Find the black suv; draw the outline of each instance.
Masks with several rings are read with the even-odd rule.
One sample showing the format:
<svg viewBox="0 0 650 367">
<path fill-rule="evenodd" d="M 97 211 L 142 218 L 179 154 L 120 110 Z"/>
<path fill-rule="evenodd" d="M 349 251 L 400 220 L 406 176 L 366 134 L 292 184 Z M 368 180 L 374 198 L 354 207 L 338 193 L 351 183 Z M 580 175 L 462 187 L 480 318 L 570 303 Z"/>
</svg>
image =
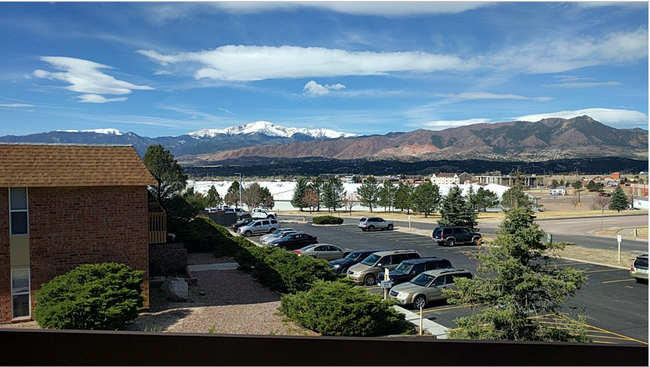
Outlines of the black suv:
<svg viewBox="0 0 650 367">
<path fill-rule="evenodd" d="M 437 257 L 425 257 L 423 258 L 406 260 L 401 262 L 395 269 L 389 272 L 389 278 L 392 286 L 409 281 L 414 277 L 425 271 L 447 268 L 454 268 L 448 259 Z M 379 274 L 377 281 L 378 286 L 383 280 L 382 274 Z"/>
<path fill-rule="evenodd" d="M 453 246 L 456 244 L 471 244 L 478 245 L 482 240 L 482 236 L 480 233 L 471 231 L 467 228 L 461 227 L 436 227 L 432 233 L 432 239 L 439 245 Z"/>
</svg>

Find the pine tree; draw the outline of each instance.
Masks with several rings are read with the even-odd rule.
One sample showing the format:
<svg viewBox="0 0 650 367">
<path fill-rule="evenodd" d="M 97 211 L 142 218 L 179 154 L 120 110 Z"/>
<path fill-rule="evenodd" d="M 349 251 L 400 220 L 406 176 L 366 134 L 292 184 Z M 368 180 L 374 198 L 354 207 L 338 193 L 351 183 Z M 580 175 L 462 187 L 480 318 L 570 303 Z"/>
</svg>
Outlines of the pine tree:
<svg viewBox="0 0 650 367">
<path fill-rule="evenodd" d="M 303 203 L 303 199 L 308 189 L 308 181 L 306 178 L 302 177 L 298 179 L 291 202 L 292 207 L 299 208 L 301 212 L 307 206 Z"/>
<path fill-rule="evenodd" d="M 385 181 L 379 191 L 379 205 L 384 206 L 388 211 L 392 211 L 392 208 L 395 203 L 395 198 L 397 187 L 390 181 Z"/>
<path fill-rule="evenodd" d="M 240 201 L 240 184 L 238 181 L 234 181 L 228 189 L 224 199 L 225 204 L 229 205 L 230 206 L 237 206 L 241 204 Z"/>
<path fill-rule="evenodd" d="M 433 182 L 427 180 L 423 183 L 417 186 L 413 191 L 411 201 L 413 210 L 417 212 L 423 213 L 425 217 L 437 210 L 440 203 L 440 199 L 439 186 L 431 183 Z"/>
<path fill-rule="evenodd" d="M 395 207 L 402 210 L 406 209 L 408 214 L 410 214 L 410 210 L 412 209 L 412 205 L 411 201 L 414 188 L 412 184 L 405 182 L 399 182 L 395 195 Z"/>
<path fill-rule="evenodd" d="M 221 198 L 214 185 L 212 185 L 208 191 L 206 196 L 205 201 L 207 207 L 215 207 L 223 202 L 223 199 Z"/>
<path fill-rule="evenodd" d="M 186 186 L 187 180 L 187 176 L 183 174 L 182 168 L 175 159 L 168 149 L 165 149 L 161 144 L 157 144 L 148 147 L 143 158 L 143 162 L 157 181 L 157 185 L 149 187 L 150 191 L 162 206 L 164 201 L 181 192 Z"/>
<path fill-rule="evenodd" d="M 621 186 L 619 186 L 612 192 L 608 209 L 612 210 L 616 210 L 618 212 L 628 209 L 629 203 L 625 194 Z"/>
<path fill-rule="evenodd" d="M 357 193 L 363 206 L 369 207 L 370 213 L 377 206 L 379 198 L 379 189 L 378 184 L 376 180 L 373 176 L 368 176 L 357 190 Z"/>
<path fill-rule="evenodd" d="M 310 190 L 311 190 L 318 195 L 319 200 L 317 204 L 316 211 L 320 211 L 320 204 L 322 201 L 322 196 L 324 181 L 321 177 L 317 177 L 311 182 L 310 186 Z"/>
<path fill-rule="evenodd" d="M 331 211 L 332 210 L 336 211 L 336 209 L 342 207 L 342 203 L 341 202 L 345 194 L 343 183 L 336 177 L 332 177 L 327 180 L 323 186 L 323 191 L 322 195 L 323 201 L 323 205 Z"/>
<path fill-rule="evenodd" d="M 465 199 L 459 186 L 454 185 L 450 189 L 447 195 L 443 197 L 440 209 L 441 219 L 437 221 L 439 226 L 455 226 L 466 227 L 473 231 L 475 227 L 478 223 L 476 221 L 478 214 L 473 208 L 469 201 Z"/>
<path fill-rule="evenodd" d="M 551 256 L 556 251 L 564 248 L 566 244 L 562 242 L 541 242 L 545 235 L 534 221 L 534 216 L 530 208 L 522 206 L 507 212 L 493 243 L 481 249 L 475 256 L 479 265 L 477 270 L 479 274 L 471 279 L 459 279 L 455 281 L 456 289 L 444 289 L 443 293 L 447 298 L 447 303 L 469 306 L 475 311 L 473 315 L 455 319 L 458 328 L 451 330 L 449 335 L 450 339 L 483 340 L 541 341 L 573 341 L 586 342 L 591 340 L 585 335 L 584 323 L 573 321 L 563 322 L 560 328 L 547 323 L 549 316 L 566 321 L 566 316 L 560 313 L 563 302 L 578 293 L 586 279 L 583 271 L 567 267 L 558 267 Z"/>
</svg>

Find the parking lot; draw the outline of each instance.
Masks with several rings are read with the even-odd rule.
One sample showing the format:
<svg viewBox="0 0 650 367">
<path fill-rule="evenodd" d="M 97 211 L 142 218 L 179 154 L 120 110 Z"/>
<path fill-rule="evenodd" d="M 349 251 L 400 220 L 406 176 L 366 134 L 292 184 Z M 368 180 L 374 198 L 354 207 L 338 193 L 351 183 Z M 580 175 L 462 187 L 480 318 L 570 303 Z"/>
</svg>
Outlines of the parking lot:
<svg viewBox="0 0 650 367">
<path fill-rule="evenodd" d="M 635 282 L 626 269 L 617 268 L 577 261 L 559 260 L 558 266 L 569 266 L 585 271 L 587 281 L 580 293 L 566 304 L 566 310 L 578 314 L 580 310 L 587 318 L 588 334 L 597 343 L 636 344 L 648 344 L 648 285 Z M 315 226 L 299 217 L 281 216 L 280 220 L 282 227 L 290 227 L 317 236 L 319 243 L 329 243 L 352 249 L 385 248 L 392 249 L 413 249 L 419 251 L 422 257 L 435 256 L 449 259 L 456 268 L 464 268 L 476 274 L 476 262 L 471 258 L 471 254 L 478 251 L 478 247 L 470 245 L 459 245 L 452 247 L 439 246 L 433 243 L 430 237 L 408 232 L 403 230 L 363 232 L 349 220 L 342 225 Z M 473 310 L 469 308 L 438 302 L 429 305 L 424 311 L 424 317 L 451 329 L 456 326 L 454 318 L 470 315 Z M 371 292 L 382 292 L 378 287 L 364 287 Z M 560 322 L 545 318 L 545 322 Z"/>
</svg>

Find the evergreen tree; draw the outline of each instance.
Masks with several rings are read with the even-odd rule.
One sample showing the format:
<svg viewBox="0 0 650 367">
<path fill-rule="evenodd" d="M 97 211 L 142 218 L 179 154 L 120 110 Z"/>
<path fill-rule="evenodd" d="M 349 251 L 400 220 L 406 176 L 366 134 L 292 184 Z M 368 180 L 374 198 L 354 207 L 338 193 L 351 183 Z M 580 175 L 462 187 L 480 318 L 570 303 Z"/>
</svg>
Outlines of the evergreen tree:
<svg viewBox="0 0 650 367">
<path fill-rule="evenodd" d="M 199 211 L 203 210 L 211 205 L 207 205 L 207 198 L 202 194 L 198 192 L 195 192 L 194 187 L 189 187 L 181 196 L 193 209 L 191 216 L 197 215 Z"/>
<path fill-rule="evenodd" d="M 558 181 L 555 179 L 553 179 L 551 184 L 551 188 L 557 188 L 559 185 Z"/>
<path fill-rule="evenodd" d="M 424 214 L 425 218 L 430 214 L 437 210 L 440 203 L 439 185 L 432 184 L 432 182 L 428 180 L 417 186 L 413 191 L 411 202 L 413 210 Z"/>
<path fill-rule="evenodd" d="M 395 198 L 397 187 L 390 181 L 385 181 L 380 189 L 379 194 L 379 200 L 378 205 L 383 206 L 389 211 L 392 211 L 392 208 L 395 204 Z"/>
<path fill-rule="evenodd" d="M 481 210 L 485 211 L 487 208 L 496 207 L 499 203 L 499 198 L 497 194 L 492 191 L 480 187 L 477 191 L 476 195 L 474 199 L 477 202 L 474 204 L 479 211 Z"/>
<path fill-rule="evenodd" d="M 335 177 L 331 177 L 324 183 L 322 196 L 323 200 L 323 204 L 331 213 L 331 209 L 332 210 L 336 211 L 336 209 L 342 207 L 342 200 L 345 194 L 343 183 L 339 179 Z"/>
<path fill-rule="evenodd" d="M 629 203 L 625 194 L 621 186 L 617 186 L 615 190 L 612 192 L 609 205 L 609 210 L 615 210 L 618 212 L 628 209 Z"/>
<path fill-rule="evenodd" d="M 240 184 L 238 181 L 234 181 L 228 189 L 224 199 L 225 204 L 231 206 L 236 206 L 241 205 L 240 200 Z"/>
<path fill-rule="evenodd" d="M 262 202 L 262 189 L 258 182 L 254 182 L 249 186 L 242 191 L 242 202 L 247 205 L 249 209 L 259 207 Z"/>
<path fill-rule="evenodd" d="M 259 193 L 260 205 L 265 208 L 270 209 L 274 207 L 275 203 L 274 199 L 270 191 L 267 187 L 261 187 Z"/>
<path fill-rule="evenodd" d="M 457 226 L 469 228 L 472 232 L 478 223 L 476 221 L 478 214 L 469 201 L 463 197 L 461 187 L 454 185 L 450 189 L 447 195 L 443 197 L 440 209 L 441 219 L 437 221 L 439 226 Z"/>
<path fill-rule="evenodd" d="M 564 301 L 578 293 L 586 279 L 583 271 L 567 267 L 558 267 L 550 256 L 554 251 L 563 249 L 566 244 L 561 242 L 541 242 L 545 235 L 534 221 L 534 216 L 529 207 L 521 206 L 507 212 L 493 244 L 483 248 L 475 256 L 478 262 L 478 275 L 470 279 L 455 279 L 456 289 L 444 289 L 443 293 L 447 298 L 448 303 L 473 307 L 474 315 L 455 319 L 458 328 L 451 330 L 449 337 L 453 339 L 476 340 L 547 341 L 570 341 L 589 342 L 583 323 L 563 322 L 561 328 L 545 322 L 549 315 L 559 319 L 566 317 L 559 312 Z"/>
<path fill-rule="evenodd" d="M 206 207 L 215 207 L 223 202 L 223 199 L 221 198 L 214 185 L 212 185 L 208 191 L 205 200 Z"/>
<path fill-rule="evenodd" d="M 317 176 L 311 183 L 310 188 L 312 191 L 318 195 L 319 200 L 317 204 L 316 211 L 320 211 L 320 204 L 322 201 L 322 196 L 324 181 L 322 178 Z"/>
<path fill-rule="evenodd" d="M 371 213 L 373 210 L 373 208 L 377 207 L 379 199 L 379 189 L 378 184 L 376 180 L 373 176 L 368 176 L 357 190 L 357 194 L 359 197 L 362 205 L 368 207 Z"/>
<path fill-rule="evenodd" d="M 513 209 L 524 206 L 530 208 L 532 208 L 534 204 L 533 200 L 521 189 L 517 187 L 512 187 L 502 194 L 501 204 L 504 209 Z"/>
<path fill-rule="evenodd" d="M 595 180 L 590 180 L 587 185 L 586 187 L 588 191 L 592 192 L 596 192 L 601 190 L 602 188 L 602 184 L 599 184 L 594 181 Z"/>
<path fill-rule="evenodd" d="M 291 205 L 296 208 L 299 208 L 301 212 L 307 206 L 303 203 L 303 199 L 308 189 L 308 180 L 303 177 L 298 179 L 294 192 L 291 202 Z"/>
<path fill-rule="evenodd" d="M 402 210 L 406 209 L 409 215 L 412 208 L 412 195 L 414 190 L 414 186 L 407 182 L 399 182 L 395 195 L 395 207 Z"/>
<path fill-rule="evenodd" d="M 187 176 L 183 174 L 182 168 L 171 153 L 160 144 L 156 144 L 148 147 L 143 158 L 144 163 L 151 173 L 157 182 L 157 186 L 150 186 L 149 190 L 164 208 L 164 201 L 181 192 L 186 186 L 187 180 Z"/>
</svg>

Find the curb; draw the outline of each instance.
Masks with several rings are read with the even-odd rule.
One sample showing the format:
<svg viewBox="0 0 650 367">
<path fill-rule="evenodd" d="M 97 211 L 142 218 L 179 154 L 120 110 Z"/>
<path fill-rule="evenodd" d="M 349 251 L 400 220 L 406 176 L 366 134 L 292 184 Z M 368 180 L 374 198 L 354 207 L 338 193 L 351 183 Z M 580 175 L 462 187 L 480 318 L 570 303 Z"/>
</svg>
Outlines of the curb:
<svg viewBox="0 0 650 367">
<path fill-rule="evenodd" d="M 446 339 L 448 328 L 445 327 L 428 319 L 423 317 L 422 322 L 422 328 L 432 335 L 436 337 L 436 339 Z M 418 328 L 419 328 L 420 324 L 420 316 L 416 313 L 399 306 L 395 305 L 392 307 L 397 311 L 405 315 L 405 319 L 410 322 Z"/>
</svg>

